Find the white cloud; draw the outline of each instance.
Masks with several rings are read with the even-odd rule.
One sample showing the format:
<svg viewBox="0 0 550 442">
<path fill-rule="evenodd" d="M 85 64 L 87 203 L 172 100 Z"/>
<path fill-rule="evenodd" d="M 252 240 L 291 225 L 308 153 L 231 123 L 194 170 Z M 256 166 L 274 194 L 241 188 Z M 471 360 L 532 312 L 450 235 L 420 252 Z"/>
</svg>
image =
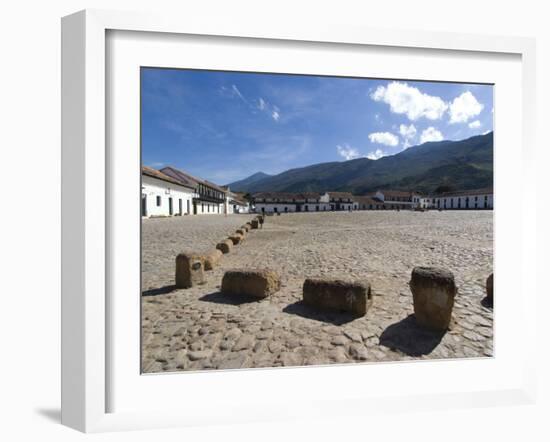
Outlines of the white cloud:
<svg viewBox="0 0 550 442">
<path fill-rule="evenodd" d="M 476 120 L 468 124 L 468 127 L 471 129 L 475 129 L 480 127 L 481 126 L 481 122 L 478 120 Z"/>
<path fill-rule="evenodd" d="M 459 123 L 465 123 L 470 119 L 480 114 L 484 107 L 484 105 L 478 101 L 474 95 L 469 90 L 454 99 L 450 106 L 449 110 L 450 118 L 449 122 L 452 124 Z"/>
<path fill-rule="evenodd" d="M 224 96 L 232 98 L 237 98 L 247 105 L 253 113 L 256 113 L 256 109 L 267 114 L 275 121 L 278 122 L 281 116 L 280 110 L 277 106 L 270 103 L 266 100 L 261 97 L 260 96 L 257 100 L 253 98 L 249 100 L 244 96 L 236 85 L 232 84 L 230 89 L 224 86 L 220 87 L 220 93 Z"/>
<path fill-rule="evenodd" d="M 232 91 L 234 95 L 241 99 L 244 103 L 248 104 L 248 102 L 241 93 L 240 91 L 234 83 L 232 86 Z"/>
<path fill-rule="evenodd" d="M 370 152 L 371 153 L 367 154 L 367 158 L 373 160 L 377 160 L 387 155 L 380 149 L 375 149 L 377 150 Z"/>
<path fill-rule="evenodd" d="M 397 136 L 391 133 L 387 132 L 375 132 L 377 133 L 372 133 L 368 135 L 369 140 L 373 143 L 377 143 L 386 145 L 391 146 L 398 146 L 399 140 Z"/>
<path fill-rule="evenodd" d="M 260 97 L 258 101 L 258 107 L 260 110 L 264 110 L 265 109 L 267 105 L 266 101 L 262 100 L 264 99 Z"/>
<path fill-rule="evenodd" d="M 369 96 L 375 101 L 381 101 L 389 105 L 391 112 L 401 114 L 406 114 L 409 119 L 414 121 L 422 117 L 432 120 L 440 120 L 448 108 L 448 104 L 443 101 L 440 97 L 430 95 L 423 93 L 415 87 L 410 86 L 406 83 L 393 81 L 386 86 L 380 86 Z"/>
<path fill-rule="evenodd" d="M 355 148 L 352 147 L 347 144 L 343 144 L 345 145 L 337 145 L 337 150 L 338 154 L 344 158 L 345 160 L 349 160 L 357 158 L 360 156 L 359 151 Z"/>
<path fill-rule="evenodd" d="M 415 134 L 416 135 L 417 131 L 416 127 L 412 124 L 408 126 L 403 124 L 401 124 L 399 128 L 400 135 L 405 139 L 409 139 L 414 138 Z"/>
<path fill-rule="evenodd" d="M 423 143 L 433 141 L 439 141 L 443 140 L 443 135 L 440 131 L 433 127 L 429 127 L 423 131 L 420 138 L 420 142 Z"/>
</svg>

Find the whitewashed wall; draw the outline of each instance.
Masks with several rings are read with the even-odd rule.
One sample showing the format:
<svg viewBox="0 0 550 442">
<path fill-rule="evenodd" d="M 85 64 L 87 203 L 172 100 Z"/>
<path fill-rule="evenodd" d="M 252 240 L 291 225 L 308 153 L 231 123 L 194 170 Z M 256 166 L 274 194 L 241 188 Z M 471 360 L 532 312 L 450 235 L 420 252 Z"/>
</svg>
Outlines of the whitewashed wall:
<svg viewBox="0 0 550 442">
<path fill-rule="evenodd" d="M 484 194 L 480 195 L 469 195 L 449 197 L 435 197 L 435 204 L 432 199 L 431 207 L 437 209 L 465 209 L 472 210 L 493 209 L 493 194 Z M 469 198 L 469 204 L 466 208 L 466 198 Z M 487 205 L 485 205 L 485 197 L 487 197 Z M 476 196 L 477 198 L 477 205 L 476 202 Z"/>
<path fill-rule="evenodd" d="M 289 212 L 296 212 L 296 204 L 292 203 L 285 204 L 283 203 L 269 203 L 256 203 L 255 208 L 256 213 L 262 213 L 262 208 L 267 212 L 278 212 L 282 213 Z M 314 212 L 331 211 L 329 203 L 307 203 L 301 204 L 301 212 L 304 213 Z M 317 211 L 317 205 L 320 208 Z M 287 209 L 285 212 L 285 208 Z"/>
<path fill-rule="evenodd" d="M 217 204 L 217 203 L 208 202 L 204 202 L 198 201 L 197 204 L 197 215 L 221 215 L 225 214 L 226 204 L 222 203 Z"/>
<path fill-rule="evenodd" d="M 229 207 L 229 213 L 241 214 L 245 214 L 250 213 L 250 209 L 249 204 L 245 205 L 246 206 L 240 205 L 230 204 Z"/>
<path fill-rule="evenodd" d="M 169 203 L 169 199 L 172 198 L 172 215 L 183 215 L 192 213 L 193 208 L 192 204 L 192 200 L 195 195 L 191 189 L 148 176 L 142 174 L 142 198 L 145 198 L 146 217 L 157 216 L 170 216 Z M 156 203 L 158 198 L 160 201 L 160 205 Z M 180 211 L 180 199 L 181 201 L 181 214 Z"/>
<path fill-rule="evenodd" d="M 309 212 L 326 211 L 330 211 L 330 204 L 322 202 L 318 202 L 320 203 L 311 203 L 303 204 L 302 207 L 302 211 Z M 318 206 L 318 211 L 317 209 Z"/>
<path fill-rule="evenodd" d="M 339 205 L 339 210 L 337 211 L 345 211 L 354 210 L 354 209 L 357 205 L 357 203 L 351 202 L 332 202 L 329 204 L 330 210 L 336 210 L 337 206 Z"/>
<path fill-rule="evenodd" d="M 264 211 L 267 212 L 275 212 L 275 211 L 283 213 L 288 212 L 295 212 L 296 208 L 295 204 L 272 203 L 256 203 L 256 213 L 260 213 Z M 285 212 L 285 208 L 287 209 Z"/>
</svg>

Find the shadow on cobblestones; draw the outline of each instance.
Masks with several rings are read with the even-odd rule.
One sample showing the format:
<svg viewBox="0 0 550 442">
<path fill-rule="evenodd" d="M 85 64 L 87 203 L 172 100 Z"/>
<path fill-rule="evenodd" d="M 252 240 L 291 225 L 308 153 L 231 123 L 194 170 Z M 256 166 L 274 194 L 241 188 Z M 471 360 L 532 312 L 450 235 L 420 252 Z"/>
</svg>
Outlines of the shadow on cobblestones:
<svg viewBox="0 0 550 442">
<path fill-rule="evenodd" d="M 176 290 L 176 286 L 174 285 L 168 285 L 163 287 L 152 289 L 146 290 L 142 292 L 142 296 L 151 296 L 162 295 L 170 293 L 175 290 Z"/>
<path fill-rule="evenodd" d="M 233 294 L 229 295 L 218 291 L 203 296 L 198 300 L 202 301 L 220 304 L 237 305 L 252 303 L 261 301 L 262 300 L 252 296 Z"/>
<path fill-rule="evenodd" d="M 400 351 L 410 356 L 420 356 L 430 354 L 440 343 L 446 332 L 442 331 L 433 331 L 422 328 L 416 322 L 414 314 L 411 314 L 404 319 L 387 327 L 382 333 L 380 337 L 380 344 L 391 349 Z"/>
<path fill-rule="evenodd" d="M 357 319 L 356 316 L 346 313 L 334 313 L 320 312 L 307 305 L 302 301 L 298 301 L 283 308 L 283 312 L 303 317 L 309 319 L 317 320 L 317 321 L 330 323 L 334 325 L 343 325 Z"/>
</svg>

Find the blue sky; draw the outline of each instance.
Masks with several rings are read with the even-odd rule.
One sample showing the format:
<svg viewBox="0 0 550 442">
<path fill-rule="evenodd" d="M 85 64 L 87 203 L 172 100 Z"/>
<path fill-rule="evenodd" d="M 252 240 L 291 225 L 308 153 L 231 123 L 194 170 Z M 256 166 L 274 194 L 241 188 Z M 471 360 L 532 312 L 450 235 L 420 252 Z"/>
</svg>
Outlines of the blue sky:
<svg viewBox="0 0 550 442">
<path fill-rule="evenodd" d="M 293 168 L 322 162 L 347 160 L 362 157 L 374 159 L 398 153 L 409 147 L 428 141 L 463 139 L 493 130 L 493 87 L 488 85 L 326 77 L 142 68 L 141 76 L 142 118 L 142 164 L 157 168 L 171 165 L 220 184 L 226 184 L 246 177 L 258 171 L 274 174 Z"/>
</svg>

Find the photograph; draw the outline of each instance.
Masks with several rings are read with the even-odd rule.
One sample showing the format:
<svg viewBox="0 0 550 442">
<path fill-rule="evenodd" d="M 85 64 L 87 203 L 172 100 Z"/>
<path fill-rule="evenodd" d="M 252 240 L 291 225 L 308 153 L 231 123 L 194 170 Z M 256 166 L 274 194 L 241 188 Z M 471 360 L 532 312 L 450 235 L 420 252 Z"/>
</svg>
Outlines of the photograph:
<svg viewBox="0 0 550 442">
<path fill-rule="evenodd" d="M 142 374 L 198 371 L 315 366 L 493 357 L 494 155 L 494 84 L 423 79 L 348 77 L 307 74 L 140 67 L 140 140 L 141 162 L 140 181 L 141 239 L 141 302 L 141 370 Z"/>
</svg>

